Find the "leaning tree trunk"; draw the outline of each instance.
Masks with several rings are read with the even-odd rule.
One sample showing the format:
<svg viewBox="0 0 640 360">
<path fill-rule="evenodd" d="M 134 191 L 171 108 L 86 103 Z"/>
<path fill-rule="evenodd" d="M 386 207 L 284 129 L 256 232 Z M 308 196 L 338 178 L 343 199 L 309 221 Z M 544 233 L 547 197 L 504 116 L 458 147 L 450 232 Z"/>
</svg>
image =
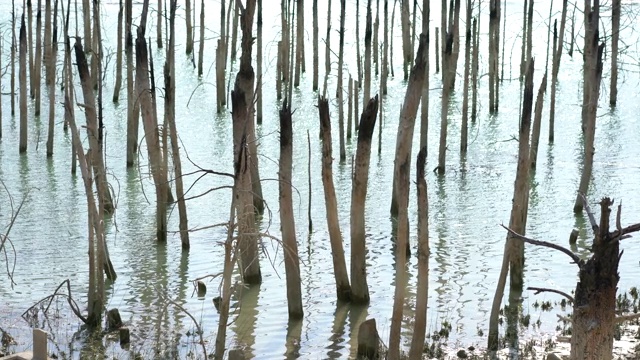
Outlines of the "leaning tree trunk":
<svg viewBox="0 0 640 360">
<path fill-rule="evenodd" d="M 183 177 L 180 156 L 180 149 L 175 121 L 175 54 L 175 22 L 176 4 L 177 0 L 170 0 L 169 33 L 169 40 L 164 70 L 165 90 L 165 121 L 169 126 L 169 130 L 173 159 L 176 193 L 179 215 L 179 227 L 182 247 L 183 251 L 189 249 L 190 245 L 189 236 L 188 219 L 184 194 Z"/>
<path fill-rule="evenodd" d="M 328 100 L 320 96 L 318 104 L 319 114 L 322 136 L 322 180 L 324 188 L 327 221 L 331 246 L 337 296 L 338 300 L 346 301 L 350 301 L 351 297 L 351 289 L 346 267 L 342 236 L 339 223 L 337 202 L 333 180 L 332 169 L 332 146 L 331 125 Z"/>
<path fill-rule="evenodd" d="M 394 170 L 394 182 L 393 186 L 396 200 L 397 220 L 398 228 L 396 242 L 395 288 L 393 309 L 390 329 L 389 348 L 389 359 L 399 359 L 400 343 L 400 334 L 405 293 L 406 261 L 406 255 L 410 252 L 409 241 L 409 230 L 408 207 L 410 180 L 409 182 L 411 155 L 411 147 L 417 110 L 420 100 L 425 75 L 425 65 L 428 52 L 426 35 L 422 34 L 420 38 L 415 64 L 411 71 L 410 78 L 400 116 L 396 147 Z"/>
<path fill-rule="evenodd" d="M 354 170 L 352 181 L 351 210 L 351 297 L 352 303 L 365 304 L 369 303 L 369 295 L 366 277 L 366 253 L 365 230 L 365 203 L 367 191 L 369 167 L 371 150 L 371 143 L 376 121 L 378 108 L 378 95 L 370 100 L 361 117 L 360 124 Z"/>
<path fill-rule="evenodd" d="M 519 142 L 518 161 L 512 206 L 510 217 L 509 228 L 520 234 L 524 234 L 526 227 L 527 213 L 529 198 L 529 137 L 531 122 L 531 115 L 533 104 L 533 82 L 534 60 L 530 59 L 525 78 L 525 85 L 522 112 L 522 118 L 520 122 Z M 489 323 L 488 350 L 498 350 L 498 325 L 499 313 L 506 283 L 507 272 L 511 274 L 510 290 L 522 292 L 524 257 L 524 247 L 522 242 L 514 239 L 510 233 L 506 238 L 501 269 L 492 305 Z"/>
<path fill-rule="evenodd" d="M 287 289 L 287 300 L 289 316 L 290 319 L 299 319 L 303 317 L 303 309 L 301 291 L 300 264 L 299 260 L 292 200 L 292 186 L 291 182 L 292 176 L 292 117 L 291 108 L 288 106 L 286 98 L 280 113 L 280 141 L 279 184 L 280 216 L 282 232 L 282 237 Z"/>
<path fill-rule="evenodd" d="M 19 81 L 20 121 L 19 152 L 19 153 L 23 153 L 27 151 L 27 130 L 28 132 L 27 123 L 27 75 L 27 40 L 24 15 L 23 13 L 21 21 L 21 25 L 19 33 Z"/>
<path fill-rule="evenodd" d="M 399 195 L 408 198 L 403 202 L 408 203 L 409 183 L 408 176 L 405 183 L 396 178 L 401 164 L 406 164 L 410 161 L 413 136 L 417 111 L 422 93 L 423 84 L 426 74 L 426 54 L 428 53 L 427 42 L 427 38 L 425 34 L 421 35 L 415 64 L 411 71 L 411 75 L 407 87 L 403 104 L 400 113 L 397 136 L 394 169 L 394 175 L 391 206 L 391 216 L 398 216 L 399 204 Z M 408 243 L 404 242 L 405 246 L 402 250 L 404 252 L 409 252 L 409 248 Z"/>
<path fill-rule="evenodd" d="M 610 105 L 615 107 L 617 100 L 617 95 L 618 91 L 617 87 L 618 71 L 618 51 L 619 43 L 620 21 L 621 0 L 613 0 L 612 9 L 612 29 L 611 52 L 611 71 L 610 94 Z"/>
<path fill-rule="evenodd" d="M 425 337 L 427 316 L 428 290 L 429 257 L 430 253 L 429 244 L 428 213 L 428 203 L 427 184 L 425 178 L 425 167 L 427 152 L 424 146 L 418 154 L 416 165 L 417 196 L 418 210 L 418 270 L 417 289 L 414 328 L 409 355 L 409 359 L 419 359 L 423 352 L 425 341 Z"/>
<path fill-rule="evenodd" d="M 158 242 L 165 242 L 167 233 L 167 198 L 168 190 L 167 186 L 166 169 L 164 169 L 164 164 L 157 119 L 154 115 L 155 111 L 152 96 L 150 92 L 149 67 L 147 44 L 145 37 L 146 23 L 148 8 L 148 0 L 145 0 L 142 12 L 142 19 L 137 31 L 136 48 L 136 91 L 140 104 L 142 118 L 151 171 L 154 181 L 156 193 L 156 234 Z"/>
<path fill-rule="evenodd" d="M 529 158 L 531 170 L 536 168 L 540 134 L 544 96 L 545 91 L 546 93 L 547 81 L 547 73 L 545 72 L 537 95 L 534 115 L 533 128 L 531 136 L 531 148 Z"/>
</svg>

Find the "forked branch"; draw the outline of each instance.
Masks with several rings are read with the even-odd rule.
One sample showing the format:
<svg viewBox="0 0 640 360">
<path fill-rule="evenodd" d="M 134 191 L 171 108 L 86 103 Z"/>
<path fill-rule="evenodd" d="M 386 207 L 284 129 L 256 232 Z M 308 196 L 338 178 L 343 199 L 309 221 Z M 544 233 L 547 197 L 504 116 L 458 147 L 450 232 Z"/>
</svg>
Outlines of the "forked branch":
<svg viewBox="0 0 640 360">
<path fill-rule="evenodd" d="M 569 250 L 559 245 L 548 242 L 531 239 L 519 234 L 507 227 L 501 224 L 501 226 L 509 232 L 513 237 L 513 238 L 518 239 L 524 242 L 532 244 L 551 248 L 562 252 L 568 255 L 572 259 L 574 263 L 581 267 L 582 265 L 582 260 L 575 254 Z"/>
</svg>

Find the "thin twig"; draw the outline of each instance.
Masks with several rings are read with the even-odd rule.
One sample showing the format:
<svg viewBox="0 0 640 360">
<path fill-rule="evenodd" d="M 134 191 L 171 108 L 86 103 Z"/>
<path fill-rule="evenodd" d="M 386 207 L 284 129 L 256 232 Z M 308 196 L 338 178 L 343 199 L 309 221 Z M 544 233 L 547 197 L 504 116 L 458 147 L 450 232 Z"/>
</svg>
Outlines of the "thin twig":
<svg viewBox="0 0 640 360">
<path fill-rule="evenodd" d="M 550 292 L 558 294 L 563 296 L 573 303 L 575 303 L 575 301 L 573 297 L 566 293 L 562 291 L 553 289 L 546 288 L 528 287 L 527 290 L 535 291 L 534 295 L 536 295 L 542 292 Z"/>
<path fill-rule="evenodd" d="M 172 300 L 161 295 L 160 296 L 163 297 L 163 300 L 179 309 L 192 319 L 193 322 L 196 327 L 200 340 L 200 344 L 201 344 L 204 357 L 206 360 L 208 357 L 207 352 L 205 344 L 203 337 L 203 332 L 198 322 L 193 315 L 189 313 L 186 309 L 179 304 Z"/>
<path fill-rule="evenodd" d="M 566 254 L 580 267 L 583 261 L 575 254 L 569 250 L 559 245 L 544 241 L 540 241 L 528 238 L 524 236 L 519 234 L 505 226 L 501 224 L 501 226 L 505 229 L 515 238 L 527 243 L 552 248 L 562 252 Z"/>
</svg>

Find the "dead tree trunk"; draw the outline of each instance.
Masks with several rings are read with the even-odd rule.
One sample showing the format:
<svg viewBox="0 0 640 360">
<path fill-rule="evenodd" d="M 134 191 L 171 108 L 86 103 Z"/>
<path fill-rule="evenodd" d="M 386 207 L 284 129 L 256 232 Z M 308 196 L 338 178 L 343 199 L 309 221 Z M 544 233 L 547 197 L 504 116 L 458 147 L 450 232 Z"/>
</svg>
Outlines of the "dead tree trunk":
<svg viewBox="0 0 640 360">
<path fill-rule="evenodd" d="M 455 33 L 452 25 L 451 24 L 447 32 L 446 45 L 442 60 L 443 64 L 443 88 L 441 98 L 441 112 L 440 135 L 438 161 L 437 171 L 441 175 L 445 173 L 446 152 L 448 121 L 448 112 L 453 83 L 452 79 L 455 75 L 453 67 L 453 42 L 454 42 L 453 38 Z"/>
<path fill-rule="evenodd" d="M 226 94 L 225 90 L 226 78 L 226 49 L 227 41 L 226 43 L 225 10 L 225 0 L 221 0 L 221 4 L 220 17 L 221 17 L 220 24 L 220 37 L 217 42 L 215 59 L 216 63 L 216 78 L 217 112 L 218 114 L 222 113 L 222 110 L 226 102 Z M 260 12 L 259 10 L 258 31 L 258 38 L 259 50 L 262 41 L 261 32 L 261 23 Z M 259 61 L 258 65 L 260 68 L 261 64 Z M 260 0 L 259 5 L 260 7 L 261 1 Z"/>
<path fill-rule="evenodd" d="M 359 86 L 362 86 L 362 67 L 360 47 L 360 27 L 359 22 L 360 16 L 359 18 L 360 10 L 360 0 L 356 0 L 356 25 L 355 23 L 356 31 L 356 37 L 355 41 L 356 49 L 356 55 L 358 82 Z"/>
<path fill-rule="evenodd" d="M 556 28 L 554 23 L 554 45 L 552 65 L 552 74 L 551 87 L 550 106 L 549 129 L 549 142 L 553 142 L 554 140 L 555 107 L 557 84 L 557 78 L 559 71 L 561 56 L 563 51 L 565 26 L 566 25 L 567 9 L 568 0 L 563 0 L 563 4 L 560 29 L 559 33 L 556 33 Z"/>
<path fill-rule="evenodd" d="M 27 43 L 29 65 L 30 95 L 33 99 L 35 95 L 34 73 L 35 74 L 34 60 L 34 56 L 33 51 L 34 51 L 33 34 L 33 21 L 32 0 L 27 0 L 27 4 L 28 24 L 27 31 L 28 45 Z M 23 10 L 24 8 L 24 1 L 23 3 Z"/>
<path fill-rule="evenodd" d="M 57 46 L 50 46 L 49 53 L 47 60 L 47 75 L 51 74 L 53 78 L 48 81 L 47 82 L 49 89 L 49 111 L 48 134 L 46 147 L 47 149 L 47 157 L 51 157 L 53 154 L 54 130 L 55 120 L 55 97 L 56 85 L 54 79 L 55 78 L 57 54 Z M 55 42 L 57 37 L 57 21 L 54 22 L 52 34 L 50 34 L 50 42 Z M 47 0 L 47 4 L 49 4 L 49 0 Z M 54 15 L 54 21 L 55 19 L 55 13 Z"/>
<path fill-rule="evenodd" d="M 530 155 L 529 156 L 531 170 L 535 169 L 536 167 L 538 151 L 541 123 L 542 112 L 543 108 L 544 94 L 546 92 L 547 82 L 547 73 L 544 74 L 537 96 L 536 101 L 532 134 Z"/>
<path fill-rule="evenodd" d="M 185 200 L 184 195 L 184 189 L 180 156 L 180 146 L 178 141 L 177 130 L 175 122 L 175 44 L 175 17 L 177 0 L 170 0 L 169 31 L 169 40 L 164 70 L 165 92 L 164 108 L 165 122 L 169 127 L 169 131 L 173 161 L 177 201 L 179 214 L 179 226 L 182 248 L 184 250 L 188 250 L 190 246 L 189 235 L 188 220 Z"/>
<path fill-rule="evenodd" d="M 598 97 L 592 98 L 592 92 L 595 86 L 594 79 L 595 70 L 597 67 L 597 58 L 600 14 L 599 11 L 599 0 L 584 0 L 584 20 L 585 32 L 583 58 L 583 77 L 584 75 L 583 88 L 582 121 L 582 129 L 584 134 L 586 132 L 590 117 L 591 111 L 595 112 L 597 108 L 597 101 Z M 580 203 L 576 200 L 576 208 L 581 207 Z M 595 100 L 595 104 L 590 103 Z"/>
<path fill-rule="evenodd" d="M 468 118 L 469 88 L 471 61 L 470 54 L 471 56 L 471 47 L 472 41 L 471 22 L 472 2 L 471 0 L 467 0 L 466 7 L 465 48 L 463 91 L 462 120 L 460 149 L 461 153 L 466 153 L 468 140 Z"/>
<path fill-rule="evenodd" d="M 157 119 L 154 115 L 154 106 L 152 96 L 150 91 L 148 50 L 145 35 L 147 14 L 148 10 L 149 0 L 145 0 L 142 12 L 142 18 L 137 31 L 136 48 L 136 85 L 137 99 L 139 99 L 151 172 L 153 176 L 156 193 L 156 234 L 158 242 L 166 242 L 167 222 L 166 216 L 168 191 L 167 186 L 166 170 L 164 164 L 161 144 Z"/>
<path fill-rule="evenodd" d="M 26 93 L 27 85 L 27 65 L 26 61 L 27 55 L 27 40 L 24 15 L 23 13 L 21 21 L 21 25 L 19 33 L 19 83 L 20 119 L 20 130 L 19 149 L 19 153 L 23 153 L 27 151 L 27 133 L 28 129 L 27 124 L 27 91 Z"/>
<path fill-rule="evenodd" d="M 198 64 L 198 76 L 202 78 L 203 72 L 204 47 L 204 35 L 205 23 L 204 0 L 201 1 L 200 22 L 200 39 L 199 43 Z"/>
<path fill-rule="evenodd" d="M 344 163 L 346 160 L 346 156 L 344 122 L 344 117 L 343 76 L 344 54 L 345 21 L 346 13 L 346 0 L 340 0 L 341 6 L 339 41 L 338 79 L 337 80 L 337 96 L 339 112 L 339 141 L 340 151 L 339 155 L 340 163 Z"/>
<path fill-rule="evenodd" d="M 376 0 L 376 15 L 375 20 L 373 26 L 373 59 L 375 66 L 374 72 L 376 77 L 379 75 L 379 62 L 380 64 L 379 55 L 379 0 Z"/>
<path fill-rule="evenodd" d="M 45 13 L 44 36 L 43 44 L 44 48 L 44 54 L 43 59 L 45 67 L 45 80 L 47 86 L 51 85 L 53 72 L 52 74 L 50 67 L 50 62 L 52 46 L 52 13 L 51 0 L 45 0 Z"/>
<path fill-rule="evenodd" d="M 292 127 L 291 108 L 288 106 L 286 98 L 280 113 L 280 141 L 279 184 L 280 216 L 282 232 L 283 250 L 286 275 L 287 289 L 287 298 L 289 317 L 291 319 L 299 319 L 303 317 L 303 311 L 301 291 L 300 266 L 298 254 L 292 198 Z"/>
<path fill-rule="evenodd" d="M 367 191 L 372 138 L 377 116 L 378 106 L 378 95 L 370 100 L 365 109 L 360 120 L 360 130 L 358 134 L 358 142 L 355 160 L 354 173 L 352 179 L 351 210 L 351 297 L 352 303 L 363 304 L 369 304 L 369 295 L 366 272 L 366 253 L 365 230 L 365 203 Z"/>
<path fill-rule="evenodd" d="M 419 359 L 422 355 L 424 347 L 427 318 L 428 290 L 429 257 L 430 253 L 429 244 L 428 211 L 428 203 L 427 184 L 425 178 L 425 167 L 427 152 L 424 146 L 418 154 L 416 165 L 417 196 L 418 208 L 418 273 L 414 328 L 409 355 L 409 359 Z"/>
<path fill-rule="evenodd" d="M 404 203 L 408 203 L 409 181 L 408 176 L 405 183 L 399 180 L 396 173 L 401 169 L 399 167 L 403 164 L 408 164 L 411 157 L 411 149 L 417 111 L 422 93 L 422 89 L 425 76 L 426 66 L 427 40 L 426 35 L 421 35 L 415 63 L 408 83 L 404 101 L 401 109 L 397 135 L 396 148 L 394 164 L 394 174 L 392 198 L 390 211 L 392 216 L 398 216 L 399 204 L 400 199 L 397 196 L 402 195 Z M 404 252 L 410 252 L 406 239 L 402 239 L 405 247 L 401 249 Z"/>
<path fill-rule="evenodd" d="M 618 71 L 618 56 L 620 24 L 621 0 L 613 0 L 612 9 L 612 22 L 611 59 L 611 72 L 610 95 L 610 105 L 615 107 L 617 100 L 617 95 L 618 91 L 617 87 Z"/>
<path fill-rule="evenodd" d="M 412 61 L 411 37 L 410 35 L 411 31 L 410 16 L 409 4 L 409 0 L 401 0 L 401 26 L 402 30 L 403 52 L 403 68 L 404 78 L 405 82 L 408 79 L 409 75 L 408 71 Z"/>
<path fill-rule="evenodd" d="M 459 55 L 460 44 L 459 37 L 459 28 L 460 10 L 461 6 L 460 4 L 460 0 L 455 0 L 453 10 L 453 19 L 449 18 L 449 26 L 454 28 L 452 29 L 453 36 L 453 40 L 452 55 L 450 59 L 450 64 L 447 65 L 447 70 L 451 73 L 449 77 L 450 87 L 452 90 L 455 86 L 455 80 L 457 72 L 457 66 Z M 497 45 L 495 45 L 499 47 L 499 29 L 497 29 Z M 496 64 L 496 82 L 498 77 L 497 66 Z"/>
<path fill-rule="evenodd" d="M 90 6 L 91 4 L 91 0 L 83 0 L 83 4 L 82 8 L 83 12 L 84 44 L 85 51 L 89 52 L 92 48 L 92 33 L 91 22 L 92 24 L 91 15 L 91 10 Z"/>
<path fill-rule="evenodd" d="M 191 0 L 185 0 L 185 9 L 186 31 L 186 54 L 188 55 L 192 53 L 193 49 L 193 31 L 192 29 Z"/>
<path fill-rule="evenodd" d="M 37 118 L 40 114 L 41 106 L 41 90 L 40 83 L 41 85 L 42 62 L 42 41 L 41 0 L 38 0 L 37 6 L 36 17 L 36 36 L 34 66 L 33 82 L 35 99 L 34 114 Z"/>
<path fill-rule="evenodd" d="M 337 296 L 338 300 L 345 301 L 350 301 L 351 297 L 351 289 L 346 267 L 342 236 L 339 225 L 337 203 L 333 181 L 332 168 L 332 163 L 333 159 L 332 154 L 331 125 L 328 100 L 320 96 L 318 104 L 319 114 L 322 136 L 322 180 L 324 188 L 327 221 L 332 252 L 332 256 Z"/>
<path fill-rule="evenodd" d="M 524 0 L 523 5 L 523 21 L 522 32 L 521 41 L 522 39 L 521 46 L 520 73 L 519 78 L 521 82 L 524 78 L 526 70 L 527 60 L 529 59 L 527 56 L 527 34 L 528 34 L 527 30 L 528 22 L 527 23 L 528 15 L 528 0 Z"/>
<path fill-rule="evenodd" d="M 435 72 L 438 73 L 440 70 L 440 45 L 439 47 L 440 41 L 439 29 L 437 26 L 435 29 L 435 52 L 436 68 Z"/>
<path fill-rule="evenodd" d="M 489 45 L 489 110 L 491 114 L 498 111 L 498 95 L 499 81 L 498 77 L 499 55 L 499 36 L 500 14 L 500 0 L 490 0 Z"/>
<path fill-rule="evenodd" d="M 353 123 L 352 119 L 355 118 L 357 123 L 357 117 L 354 117 L 353 110 L 353 84 L 354 82 L 350 74 L 349 76 L 348 87 L 348 94 L 347 121 L 346 138 L 350 140 L 352 136 L 352 123 Z"/>
<path fill-rule="evenodd" d="M 446 65 L 444 62 L 444 55 L 446 47 L 447 39 L 447 31 L 448 27 L 447 22 L 447 0 L 441 0 L 441 7 L 440 40 L 440 48 L 435 50 L 440 53 L 442 61 L 441 65 L 442 71 L 441 78 L 444 83 L 444 79 L 446 70 Z M 436 61 L 438 64 L 438 60 L 436 57 Z"/>
<path fill-rule="evenodd" d="M 473 31 L 472 29 L 473 46 L 471 78 L 472 95 L 471 104 L 471 121 L 475 122 L 477 115 L 477 109 L 478 87 L 478 75 L 479 53 L 479 35 L 477 23 L 477 19 L 475 16 L 473 19 Z"/>
<path fill-rule="evenodd" d="M 371 95 L 371 56 L 372 48 L 372 21 L 371 0 L 367 0 L 367 11 L 366 16 L 365 35 L 364 42 L 365 42 L 364 65 L 364 81 L 363 104 L 363 111 L 367 108 Z"/>
<path fill-rule="evenodd" d="M 136 110 L 138 106 L 137 93 L 134 88 L 134 65 L 133 56 L 134 50 L 132 28 L 132 0 L 125 0 L 125 17 L 126 29 L 125 50 L 127 66 L 127 98 L 128 102 L 127 107 L 127 148 L 126 161 L 127 167 L 133 166 L 135 155 L 137 151 L 138 136 L 138 111 Z"/>
<path fill-rule="evenodd" d="M 388 5 L 388 0 L 384 0 L 384 10 L 383 17 L 384 15 L 383 36 L 383 53 L 382 66 L 381 87 L 382 91 L 381 96 L 387 95 L 387 83 L 389 72 L 389 42 Z"/>
<path fill-rule="evenodd" d="M 231 53 L 231 61 L 235 61 L 237 54 L 237 46 L 238 26 L 238 22 L 239 16 L 241 16 L 239 7 L 237 2 L 232 1 L 233 13 L 232 23 Z"/>
<path fill-rule="evenodd" d="M 520 122 L 519 143 L 518 161 L 514 191 L 514 195 L 509 224 L 511 229 L 517 228 L 520 234 L 524 234 L 526 227 L 527 214 L 529 199 L 529 151 L 529 137 L 531 122 L 531 115 L 533 104 L 533 82 L 534 60 L 530 59 L 526 72 L 522 114 L 522 118 Z M 489 325 L 488 350 L 498 350 L 498 325 L 499 313 L 506 283 L 507 272 L 511 275 L 510 288 L 514 291 L 522 292 L 524 257 L 524 249 L 523 244 L 508 233 L 505 245 L 502 264 L 490 315 Z"/>
<path fill-rule="evenodd" d="M 256 120 L 257 124 L 262 124 L 263 114 L 263 97 L 262 93 L 263 83 L 263 41 L 262 30 L 263 26 L 262 7 L 262 0 L 257 0 L 257 44 L 256 55 L 257 71 L 256 98 L 257 109 L 256 112 Z"/>
<path fill-rule="evenodd" d="M 159 49 L 163 48 L 163 44 L 162 25 L 163 20 L 164 20 L 162 12 L 162 1 L 164 0 L 158 0 L 157 15 L 157 25 L 156 29 L 157 45 L 158 49 Z"/>
<path fill-rule="evenodd" d="M 319 83 L 319 57 L 318 38 L 319 34 L 318 19 L 318 0 L 313 0 L 312 10 L 313 14 L 313 36 L 313 77 L 312 90 L 317 92 Z"/>
<path fill-rule="evenodd" d="M 119 95 L 122 82 L 122 61 L 123 43 L 123 18 L 124 8 L 122 0 L 120 0 L 119 4 L 117 32 L 117 44 L 116 67 L 116 76 L 114 88 L 113 98 L 113 102 L 117 103 L 119 99 Z"/>
<path fill-rule="evenodd" d="M 12 0 L 12 23 L 11 28 L 12 28 L 11 51 L 11 116 L 15 116 L 15 76 L 16 78 L 15 66 L 16 60 L 15 62 L 16 44 L 16 24 L 15 5 L 14 0 Z"/>
<path fill-rule="evenodd" d="M 411 147 L 416 115 L 421 95 L 425 73 L 425 63 L 428 52 L 426 35 L 422 34 L 420 38 L 415 64 L 411 71 L 410 78 L 400 116 L 396 148 L 394 168 L 394 182 L 393 186 L 396 200 L 397 220 L 398 228 L 396 242 L 395 261 L 395 290 L 389 342 L 389 358 L 393 360 L 399 358 L 400 342 L 400 334 L 405 294 L 406 262 L 406 256 L 410 253 L 408 207 L 410 180 L 409 182 L 411 155 Z"/>
<path fill-rule="evenodd" d="M 421 103 L 421 112 L 420 145 L 420 149 L 427 147 L 428 143 L 429 97 L 429 85 L 430 63 L 429 56 L 426 56 L 425 73 L 426 74 L 422 90 Z M 423 0 L 422 29 L 422 34 L 425 34 L 427 38 L 427 49 L 429 49 L 430 35 L 429 29 L 430 13 L 430 0 Z"/>
<path fill-rule="evenodd" d="M 594 142 L 597 114 L 597 108 L 603 67 L 602 58 L 604 47 L 604 42 L 597 47 L 594 58 L 589 61 L 595 66 L 589 68 L 589 73 L 585 75 L 585 80 L 588 84 L 587 90 L 589 90 L 586 115 L 587 116 L 586 123 L 584 146 L 584 157 L 583 170 L 578 191 L 579 193 L 586 194 L 588 190 L 592 172 L 595 148 L 594 147 Z M 574 207 L 574 212 L 579 213 L 582 209 L 582 203 L 578 195 Z M 593 43 L 591 46 L 596 47 L 598 39 L 598 32 L 596 28 L 592 39 Z"/>
<path fill-rule="evenodd" d="M 301 70 L 303 67 L 304 56 L 303 58 L 304 50 L 304 0 L 296 0 L 297 12 L 296 40 L 296 49 L 294 82 L 294 86 L 298 87 L 300 83 L 300 76 Z"/>
</svg>

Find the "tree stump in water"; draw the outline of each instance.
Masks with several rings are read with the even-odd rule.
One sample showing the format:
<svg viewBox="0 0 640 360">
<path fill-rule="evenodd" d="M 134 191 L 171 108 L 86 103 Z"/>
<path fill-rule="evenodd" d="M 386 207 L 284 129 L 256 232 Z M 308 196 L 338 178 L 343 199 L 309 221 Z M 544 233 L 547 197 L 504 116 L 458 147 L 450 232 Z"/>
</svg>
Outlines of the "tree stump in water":
<svg viewBox="0 0 640 360">
<path fill-rule="evenodd" d="M 378 359 L 379 340 L 379 336 L 377 331 L 375 319 L 369 319 L 362 323 L 359 328 L 358 339 L 357 358 L 372 359 Z"/>
<path fill-rule="evenodd" d="M 114 330 L 120 328 L 123 324 L 119 312 L 120 311 L 116 308 L 109 310 L 107 314 L 107 329 L 112 330 Z"/>
<path fill-rule="evenodd" d="M 124 346 L 130 343 L 130 332 L 128 328 L 126 327 L 122 327 L 119 329 L 119 333 L 120 345 L 123 346 Z"/>
</svg>

